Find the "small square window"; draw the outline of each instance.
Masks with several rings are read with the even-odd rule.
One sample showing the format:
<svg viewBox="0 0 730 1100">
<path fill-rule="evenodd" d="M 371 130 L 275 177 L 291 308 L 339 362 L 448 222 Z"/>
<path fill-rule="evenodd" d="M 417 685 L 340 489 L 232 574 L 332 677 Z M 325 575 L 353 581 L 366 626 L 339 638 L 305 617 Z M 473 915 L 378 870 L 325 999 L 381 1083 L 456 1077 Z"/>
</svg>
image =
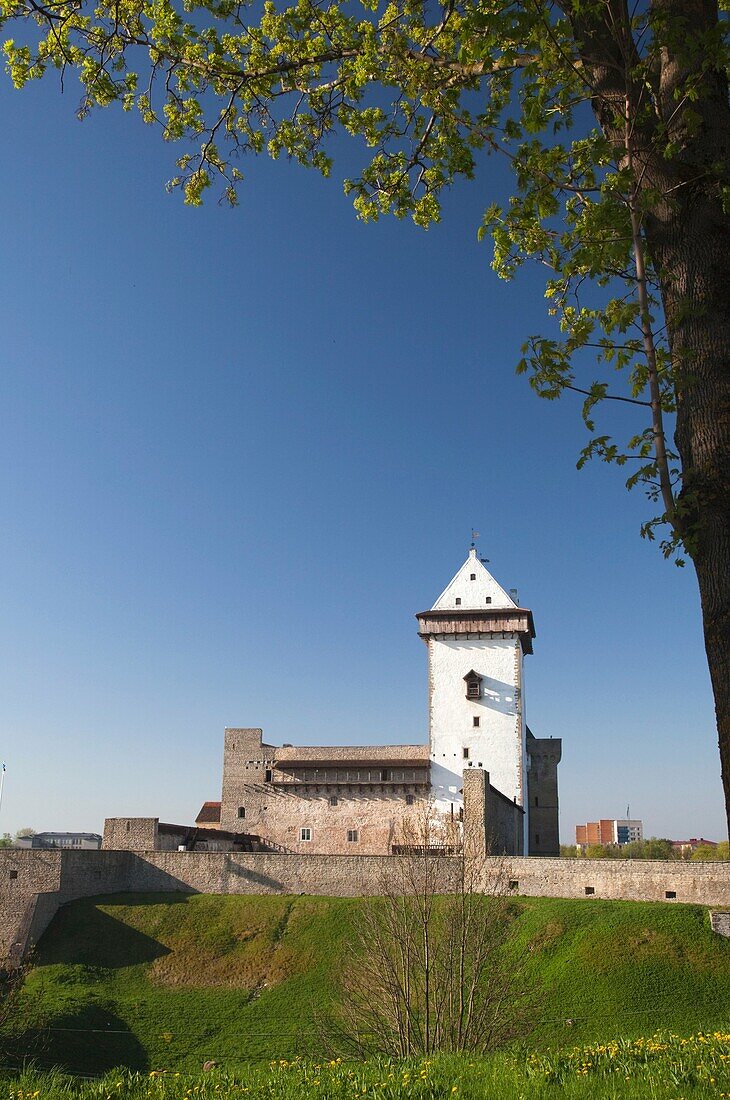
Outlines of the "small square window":
<svg viewBox="0 0 730 1100">
<path fill-rule="evenodd" d="M 14 880 L 18 878 L 18 871 L 16 870 L 10 870 L 9 875 L 9 879 Z"/>
<path fill-rule="evenodd" d="M 476 727 L 475 728 L 480 726 L 480 717 L 478 716 L 473 716 L 473 727 Z"/>
<path fill-rule="evenodd" d="M 585 886 L 584 891 L 586 896 L 590 895 L 594 895 L 595 893 L 595 888 L 591 886 Z"/>
<path fill-rule="evenodd" d="M 455 604 L 456 606 L 460 606 L 462 601 L 460 600 L 462 599 L 457 597 L 455 600 Z"/>
<path fill-rule="evenodd" d="M 475 581 L 476 579 L 476 575 L 477 574 L 474 573 L 470 574 L 470 579 L 471 581 Z"/>
<path fill-rule="evenodd" d="M 413 805 L 414 803 L 414 795 L 412 794 L 407 794 L 405 799 L 407 805 Z"/>
<path fill-rule="evenodd" d="M 665 890 L 665 898 L 669 900 L 674 899 L 676 899 L 676 891 L 671 890 L 667 890 L 666 892 Z"/>
<path fill-rule="evenodd" d="M 334 795 L 329 797 L 329 805 L 332 806 L 337 806 L 338 804 L 338 796 Z"/>
<path fill-rule="evenodd" d="M 359 842 L 359 833 L 357 829 L 348 829 L 347 832 L 347 842 Z"/>
<path fill-rule="evenodd" d="M 245 807 L 240 806 L 238 809 L 238 813 L 237 815 L 239 819 L 244 819 L 245 817 Z"/>
<path fill-rule="evenodd" d="M 488 596 L 486 598 L 486 604 L 491 604 L 492 602 L 492 597 Z"/>
<path fill-rule="evenodd" d="M 463 751 L 463 759 L 466 759 L 465 760 L 469 758 L 469 748 L 464 746 Z"/>
<path fill-rule="evenodd" d="M 312 831 L 310 827 L 300 827 L 300 841 L 305 842 L 310 842 L 312 838 Z"/>
<path fill-rule="evenodd" d="M 518 880 L 509 880 L 509 890 L 514 891 L 518 890 L 519 884 Z"/>
</svg>

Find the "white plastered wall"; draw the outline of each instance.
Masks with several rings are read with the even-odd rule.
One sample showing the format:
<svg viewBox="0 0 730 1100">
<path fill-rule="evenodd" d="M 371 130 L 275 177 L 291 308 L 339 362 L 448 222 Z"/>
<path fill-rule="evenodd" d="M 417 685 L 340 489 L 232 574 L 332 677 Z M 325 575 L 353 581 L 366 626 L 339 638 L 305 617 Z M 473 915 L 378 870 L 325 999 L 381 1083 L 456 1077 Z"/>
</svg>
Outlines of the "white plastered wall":
<svg viewBox="0 0 730 1100">
<path fill-rule="evenodd" d="M 483 768 L 489 772 L 491 784 L 509 798 L 525 806 L 525 725 L 520 687 L 522 679 L 522 647 L 516 634 L 503 637 L 442 639 L 431 635 L 429 641 L 431 788 L 439 809 L 449 813 L 452 803 L 455 810 L 462 806 L 462 771 L 470 766 Z M 481 698 L 476 700 L 467 699 L 464 676 L 473 669 L 482 677 Z M 478 729 L 472 724 L 475 715 L 481 720 Z M 469 749 L 469 759 L 464 759 L 464 747 Z"/>
<path fill-rule="evenodd" d="M 497 608 L 512 608 L 517 606 L 516 602 L 495 580 L 478 557 L 476 550 L 472 548 L 467 559 L 432 606 L 432 610 L 454 609 L 460 607 L 467 609 L 478 609 L 490 606 Z"/>
</svg>

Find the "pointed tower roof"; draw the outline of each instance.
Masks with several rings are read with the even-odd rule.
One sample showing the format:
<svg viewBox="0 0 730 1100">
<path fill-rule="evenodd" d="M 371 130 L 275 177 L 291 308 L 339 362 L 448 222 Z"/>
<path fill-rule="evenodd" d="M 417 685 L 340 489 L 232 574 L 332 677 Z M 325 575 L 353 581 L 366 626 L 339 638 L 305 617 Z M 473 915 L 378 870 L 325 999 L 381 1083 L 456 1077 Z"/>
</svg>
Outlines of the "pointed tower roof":
<svg viewBox="0 0 730 1100">
<path fill-rule="evenodd" d="M 520 607 L 516 600 L 503 589 L 491 575 L 477 555 L 476 547 L 472 546 L 469 556 L 430 609 L 417 614 L 420 636 L 425 640 L 432 636 L 515 634 L 519 636 L 525 653 L 531 653 L 535 633 L 531 610 Z"/>
<path fill-rule="evenodd" d="M 476 548 L 472 547 L 466 560 L 430 609 L 436 611 L 459 607 L 472 610 L 481 609 L 489 605 L 495 608 L 515 608 L 519 605 L 494 579 L 478 556 Z"/>
</svg>

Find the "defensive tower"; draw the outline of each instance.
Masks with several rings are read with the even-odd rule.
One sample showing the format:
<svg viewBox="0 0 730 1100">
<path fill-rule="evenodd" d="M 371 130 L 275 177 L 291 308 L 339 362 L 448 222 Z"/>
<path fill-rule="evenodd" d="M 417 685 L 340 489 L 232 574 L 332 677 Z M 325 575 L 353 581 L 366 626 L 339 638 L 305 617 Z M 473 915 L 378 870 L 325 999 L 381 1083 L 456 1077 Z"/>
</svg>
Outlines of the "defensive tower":
<svg viewBox="0 0 730 1100">
<path fill-rule="evenodd" d="M 472 545 L 469 556 L 430 610 L 418 614 L 419 633 L 428 646 L 429 718 L 429 743 L 432 793 L 440 810 L 460 815 L 463 808 L 463 771 L 479 767 L 489 772 L 491 784 L 509 799 L 527 810 L 527 761 L 523 679 L 523 657 L 532 651 L 532 640 L 535 634 L 531 611 L 519 606 L 515 593 L 509 594 L 494 580 Z"/>
</svg>

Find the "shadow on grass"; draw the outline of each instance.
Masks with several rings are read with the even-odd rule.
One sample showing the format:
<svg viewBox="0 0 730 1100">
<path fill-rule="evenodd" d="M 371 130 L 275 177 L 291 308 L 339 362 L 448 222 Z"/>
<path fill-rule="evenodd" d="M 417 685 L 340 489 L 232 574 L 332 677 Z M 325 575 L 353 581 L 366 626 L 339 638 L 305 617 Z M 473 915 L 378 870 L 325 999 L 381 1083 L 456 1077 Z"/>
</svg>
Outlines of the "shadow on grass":
<svg viewBox="0 0 730 1100">
<path fill-rule="evenodd" d="M 38 945 L 35 961 L 37 967 L 58 964 L 114 969 L 152 962 L 156 959 L 170 953 L 170 949 L 152 937 L 135 929 L 99 907 L 101 899 L 74 902 L 62 908 Z M 117 904 L 129 904 L 118 899 Z"/>
<path fill-rule="evenodd" d="M 51 1027 L 25 1031 L 6 1044 L 6 1056 L 10 1064 L 18 1065 L 30 1063 L 41 1069 L 57 1068 L 72 1073 L 103 1073 L 115 1067 L 126 1067 L 144 1072 L 148 1067 L 147 1053 L 136 1037 L 116 1014 L 101 1006 L 88 1004 L 66 1014 L 56 1016 Z"/>
</svg>

